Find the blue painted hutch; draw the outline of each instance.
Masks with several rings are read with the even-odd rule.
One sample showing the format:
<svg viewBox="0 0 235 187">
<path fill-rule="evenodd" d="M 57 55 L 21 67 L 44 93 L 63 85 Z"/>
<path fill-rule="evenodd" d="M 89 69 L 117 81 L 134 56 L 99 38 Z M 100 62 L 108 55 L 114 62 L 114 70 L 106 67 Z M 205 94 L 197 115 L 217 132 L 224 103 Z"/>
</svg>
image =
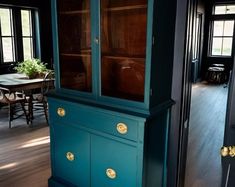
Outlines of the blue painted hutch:
<svg viewBox="0 0 235 187">
<path fill-rule="evenodd" d="M 174 29 L 175 11 L 167 12 L 170 0 L 52 0 L 52 12 L 54 55 L 56 78 L 56 87 L 54 91 L 48 94 L 49 112 L 49 121 L 51 140 L 51 161 L 52 175 L 49 180 L 49 186 L 110 187 L 158 187 L 166 185 L 167 163 L 167 146 L 170 110 L 173 103 L 170 99 L 174 40 Z M 165 15 L 173 21 L 164 22 Z"/>
</svg>

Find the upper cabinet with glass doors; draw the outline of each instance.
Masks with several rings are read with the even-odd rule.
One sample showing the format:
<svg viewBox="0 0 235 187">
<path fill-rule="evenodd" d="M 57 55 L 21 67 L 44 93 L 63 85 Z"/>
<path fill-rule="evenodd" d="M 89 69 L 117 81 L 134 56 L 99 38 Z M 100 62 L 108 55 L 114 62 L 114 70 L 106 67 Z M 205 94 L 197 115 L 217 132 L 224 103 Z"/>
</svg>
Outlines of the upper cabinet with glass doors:
<svg viewBox="0 0 235 187">
<path fill-rule="evenodd" d="M 108 0 L 101 0 L 100 20 L 101 46 L 101 95 L 108 96 L 143 102 L 144 100 L 145 65 L 146 61 L 146 42 L 147 20 L 147 0 L 126 1 Z"/>
<path fill-rule="evenodd" d="M 86 0 L 71 0 L 67 1 L 63 0 L 58 0 L 57 6 L 58 12 L 58 38 L 59 48 L 60 70 L 60 84 L 62 88 L 70 89 L 75 90 L 87 92 L 92 92 L 92 73 L 91 66 L 92 68 L 91 57 L 92 53 L 91 46 L 91 20 L 90 1 Z"/>
<path fill-rule="evenodd" d="M 160 46 L 157 47 L 159 51 L 155 51 L 154 45 L 159 41 L 164 33 L 164 29 L 154 29 L 154 22 L 158 19 L 154 19 L 154 12 L 155 0 L 101 0 L 97 1 L 83 0 L 53 0 L 54 20 L 53 18 L 54 25 L 55 63 L 58 77 L 57 82 L 57 89 L 62 93 L 69 93 L 81 96 L 86 96 L 97 102 L 113 101 L 116 103 L 143 108 L 148 108 L 151 104 L 151 100 L 159 102 L 155 87 L 159 89 L 160 97 L 164 94 L 165 87 L 161 87 L 162 83 L 158 84 L 158 81 L 154 81 L 155 78 L 163 77 L 162 81 L 167 83 L 168 79 L 164 81 L 164 76 L 167 76 L 165 69 L 169 61 L 162 61 L 161 55 L 172 49 L 172 47 Z M 171 39 L 171 35 L 166 38 L 166 43 Z M 163 71 L 157 67 L 162 63 Z M 158 36 L 154 38 L 154 34 L 159 31 Z M 161 56 L 158 62 L 157 55 Z M 174 30 L 169 32 L 174 33 Z M 164 50 L 163 53 L 159 50 Z"/>
</svg>

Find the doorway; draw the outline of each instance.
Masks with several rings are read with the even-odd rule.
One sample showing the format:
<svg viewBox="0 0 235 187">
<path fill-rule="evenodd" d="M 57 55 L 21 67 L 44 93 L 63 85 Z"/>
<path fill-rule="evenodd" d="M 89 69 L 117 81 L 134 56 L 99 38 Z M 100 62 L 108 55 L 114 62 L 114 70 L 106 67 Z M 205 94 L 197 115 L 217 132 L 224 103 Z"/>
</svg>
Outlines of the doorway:
<svg viewBox="0 0 235 187">
<path fill-rule="evenodd" d="M 187 157 L 185 175 L 185 187 L 220 187 L 221 181 L 222 172 L 221 159 L 219 152 L 220 149 L 223 144 L 225 121 L 226 110 L 227 102 L 228 88 L 222 84 L 211 84 L 205 81 L 199 82 L 192 85 L 191 106 L 190 112 L 189 129 L 188 140 Z"/>
<path fill-rule="evenodd" d="M 191 47 L 192 53 L 192 59 L 188 58 L 189 65 L 186 69 L 190 75 L 191 72 L 191 80 L 188 84 L 183 85 L 189 88 L 187 97 L 189 97 L 188 107 L 186 110 L 188 114 L 187 119 L 188 128 L 186 134 L 187 138 L 186 154 L 186 160 L 184 186 L 187 187 L 220 187 L 222 179 L 222 167 L 221 158 L 219 151 L 223 144 L 227 105 L 228 91 L 228 85 L 224 85 L 225 80 L 216 75 L 216 78 L 210 79 L 203 75 L 204 79 L 200 79 L 200 75 L 201 65 L 199 62 L 201 61 L 200 56 L 198 52 L 202 43 L 200 23 L 200 14 L 193 12 L 196 9 L 192 9 L 192 15 L 191 30 L 188 31 L 192 33 L 192 38 L 188 38 L 191 42 L 191 46 L 189 44 L 189 52 Z M 225 20 L 221 21 L 214 20 L 206 23 L 210 25 L 208 31 L 208 38 L 213 45 L 209 44 L 205 47 L 209 49 L 209 53 L 206 48 L 206 54 L 204 59 L 209 64 L 206 69 L 204 66 L 204 75 L 209 68 L 214 65 L 220 68 L 226 66 L 218 60 L 217 53 L 213 56 L 219 45 L 215 45 L 218 39 L 216 34 L 218 28 L 216 24 L 221 23 L 225 25 L 231 22 L 234 24 L 234 22 Z M 221 45 L 221 57 L 223 57 L 223 45 Z M 233 57 L 231 50 L 227 50 L 231 52 L 230 57 L 231 61 L 233 61 Z M 225 32 L 225 27 L 221 25 L 223 32 Z M 218 64 L 214 63 L 210 62 L 215 60 Z M 234 27 L 232 26 L 230 30 L 232 32 Z M 187 73 L 184 75 L 190 77 Z M 209 81 L 200 81 L 202 80 L 211 80 Z M 214 18 L 218 18 L 215 15 Z M 192 63 L 190 64 L 190 59 Z"/>
<path fill-rule="evenodd" d="M 187 154 L 188 134 L 190 126 L 189 121 L 193 112 L 190 113 L 191 101 L 194 98 L 191 98 L 191 91 L 195 92 L 193 91 L 197 88 L 197 84 L 193 84 L 194 88 L 192 89 L 192 60 L 193 62 L 192 54 L 193 32 L 194 25 L 193 20 L 195 20 L 196 15 L 198 10 L 198 6 L 195 0 L 180 0 L 177 1 L 179 10 L 177 16 L 176 32 L 175 51 L 175 57 L 173 69 L 172 90 L 172 98 L 175 102 L 175 104 L 172 108 L 171 122 L 171 126 L 169 132 L 169 144 L 168 163 L 169 167 L 168 184 L 169 187 L 174 186 L 180 187 L 184 186 L 185 182 L 185 174 Z M 221 163 L 219 151 L 220 150 L 220 146 L 218 150 L 215 148 L 213 143 L 211 143 L 207 151 L 208 158 L 216 154 L 219 158 L 219 163 Z M 208 42 L 203 42 L 205 50 L 204 49 L 203 55 L 204 55 L 203 59 L 207 58 L 206 60 L 214 63 L 218 63 L 218 61 L 214 62 L 214 58 L 209 58 L 205 52 L 209 47 L 204 44 Z M 233 59 L 234 53 L 233 51 L 231 58 L 220 58 L 228 64 L 233 64 Z M 204 31 L 202 37 L 204 41 L 208 39 L 209 32 L 209 28 L 205 28 L 207 35 Z M 214 3 L 208 1 L 207 8 L 208 7 L 212 7 Z M 223 85 L 221 85 L 221 91 L 227 91 L 229 88 L 223 88 Z M 202 25 L 209 25 L 209 16 L 206 23 Z M 199 179 L 198 186 L 203 187 L 200 183 L 201 181 Z M 196 83 L 201 81 L 200 78 L 195 81 Z M 221 147 L 223 144 L 223 136 L 222 139 Z M 202 70 L 207 70 L 204 66 Z M 200 2 L 207 2 L 207 1 L 197 1 Z M 226 145 L 234 145 L 232 143 Z M 199 174 L 203 175 L 203 171 Z M 232 66 L 227 68 L 232 69 Z M 193 144 L 196 141 L 192 140 Z M 201 157 L 196 155 L 196 158 Z M 206 176 L 205 171 L 203 176 Z M 199 146 L 199 153 L 201 150 Z M 181 32 L 184 30 L 185 28 L 185 32 Z M 203 88 L 203 84 L 200 86 Z M 201 63 L 201 68 L 203 65 Z M 211 186 L 214 187 L 214 184 Z M 203 165 L 200 167 L 204 167 Z M 200 118 L 197 119 L 201 120 Z"/>
<path fill-rule="evenodd" d="M 203 28 L 203 13 L 197 12 L 193 24 L 192 52 L 191 75 L 191 92 L 190 113 L 188 129 L 187 156 L 185 174 L 185 181 L 184 183 L 185 187 L 219 187 L 221 182 L 222 170 L 221 163 L 221 159 L 218 151 L 223 144 L 223 140 L 225 124 L 226 107 L 227 103 L 228 88 L 226 85 L 205 81 L 201 81 L 201 74 L 202 48 L 203 40 L 202 36 Z"/>
</svg>

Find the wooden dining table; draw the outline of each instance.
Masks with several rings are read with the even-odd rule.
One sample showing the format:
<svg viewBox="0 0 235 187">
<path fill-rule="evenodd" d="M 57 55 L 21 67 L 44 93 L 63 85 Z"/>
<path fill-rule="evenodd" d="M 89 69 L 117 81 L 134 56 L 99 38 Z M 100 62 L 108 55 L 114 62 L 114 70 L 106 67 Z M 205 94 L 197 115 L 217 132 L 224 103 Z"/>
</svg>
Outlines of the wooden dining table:
<svg viewBox="0 0 235 187">
<path fill-rule="evenodd" d="M 0 86 L 8 89 L 12 92 L 17 91 L 23 91 L 30 90 L 34 89 L 41 88 L 42 84 L 44 80 L 43 78 L 29 79 L 26 75 L 17 73 L 12 73 L 14 74 L 4 74 L 0 75 Z"/>
<path fill-rule="evenodd" d="M 44 79 L 42 78 L 29 79 L 26 75 L 17 73 L 13 73 L 11 74 L 4 74 L 0 75 L 0 87 L 2 87 L 6 88 L 10 90 L 10 92 L 22 91 L 27 94 L 28 94 L 29 100 L 29 105 L 31 105 L 32 106 L 28 108 L 32 109 L 29 112 L 31 121 L 33 118 L 33 112 L 32 107 L 33 109 L 32 102 L 32 94 L 30 93 L 34 93 L 32 91 L 36 89 L 40 89 L 42 86 Z M 54 80 L 47 80 L 50 81 L 53 85 Z"/>
</svg>

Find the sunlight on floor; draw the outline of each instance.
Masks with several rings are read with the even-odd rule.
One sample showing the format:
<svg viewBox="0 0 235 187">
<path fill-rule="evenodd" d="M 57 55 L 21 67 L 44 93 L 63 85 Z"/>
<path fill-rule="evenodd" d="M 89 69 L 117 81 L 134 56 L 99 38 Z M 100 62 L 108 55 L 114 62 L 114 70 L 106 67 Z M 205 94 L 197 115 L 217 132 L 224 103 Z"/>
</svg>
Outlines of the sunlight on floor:
<svg viewBox="0 0 235 187">
<path fill-rule="evenodd" d="M 18 163 L 16 162 L 8 164 L 1 166 L 0 165 L 0 170 L 12 168 L 18 165 Z"/>
<path fill-rule="evenodd" d="M 37 138 L 26 142 L 26 143 L 19 147 L 20 148 L 26 148 L 40 145 L 45 144 L 51 143 L 50 142 L 50 137 L 48 136 L 44 136 L 46 137 Z"/>
</svg>

